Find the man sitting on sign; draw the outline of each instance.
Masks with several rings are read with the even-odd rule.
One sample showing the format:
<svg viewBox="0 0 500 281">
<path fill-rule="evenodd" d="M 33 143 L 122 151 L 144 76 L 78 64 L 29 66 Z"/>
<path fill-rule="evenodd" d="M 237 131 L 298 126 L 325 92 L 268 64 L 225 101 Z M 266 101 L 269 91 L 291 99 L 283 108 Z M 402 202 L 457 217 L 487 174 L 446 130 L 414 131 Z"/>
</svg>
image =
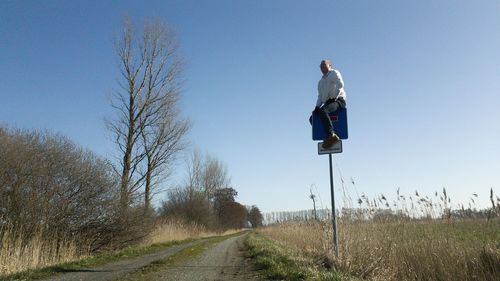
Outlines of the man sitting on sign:
<svg viewBox="0 0 500 281">
<path fill-rule="evenodd" d="M 315 109 L 314 109 L 313 114 L 315 117 L 319 117 L 326 133 L 326 136 L 322 145 L 323 149 L 328 149 L 341 139 L 333 131 L 331 119 L 329 117 L 329 113 L 337 111 L 340 108 L 346 108 L 346 94 L 344 90 L 344 84 L 340 72 L 334 69 L 330 60 L 322 60 L 320 64 L 320 68 L 323 75 L 318 84 L 318 96 Z"/>
</svg>

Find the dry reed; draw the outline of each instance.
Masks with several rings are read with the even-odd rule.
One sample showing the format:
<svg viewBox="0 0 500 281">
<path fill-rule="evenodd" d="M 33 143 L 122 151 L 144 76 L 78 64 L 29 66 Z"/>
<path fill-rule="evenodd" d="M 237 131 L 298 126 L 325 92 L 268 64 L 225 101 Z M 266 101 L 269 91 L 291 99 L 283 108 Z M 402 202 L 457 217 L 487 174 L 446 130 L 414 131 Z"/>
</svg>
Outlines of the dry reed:
<svg viewBox="0 0 500 281">
<path fill-rule="evenodd" d="M 146 240 L 145 239 L 144 245 L 149 245 L 163 242 L 167 241 L 182 240 L 192 238 L 200 238 L 212 236 L 233 234 L 240 230 L 228 230 L 220 232 L 209 230 L 205 227 L 201 225 L 191 222 L 191 223 L 180 220 L 164 220 L 157 223 L 157 224 L 152 232 Z"/>
<path fill-rule="evenodd" d="M 54 237 L 47 239 L 49 234 L 44 232 L 44 230 L 40 228 L 34 231 L 33 235 L 27 235 L 26 231 L 19 229 L 9 224 L 0 227 L 0 238 L 1 242 L 0 249 L 0 274 L 8 274 L 35 268 L 39 268 L 76 260 L 86 257 L 90 254 L 86 248 L 82 241 L 76 241 L 69 237 Z"/>
<path fill-rule="evenodd" d="M 412 205 L 401 202 L 389 203 L 385 196 L 376 200 L 365 200 L 372 203 L 338 218 L 339 258 L 335 257 L 333 249 L 331 223 L 327 221 L 291 221 L 262 228 L 260 232 L 276 242 L 291 248 L 319 267 L 338 270 L 356 277 L 371 280 L 500 280 L 500 217 L 478 218 L 453 218 L 450 214 L 449 203 L 445 189 L 440 203 L 428 203 L 428 197 Z M 396 210 L 381 212 L 380 206 L 397 208 Z"/>
<path fill-rule="evenodd" d="M 41 268 L 67 262 L 75 261 L 92 256 L 92 254 L 84 241 L 72 239 L 71 237 L 56 237 L 39 229 L 32 234 L 22 229 L 16 228 L 12 225 L 8 224 L 0 227 L 0 275 L 4 275 L 23 271 L 33 269 Z M 239 230 L 230 230 L 223 232 L 216 232 L 207 230 L 206 228 L 192 223 L 185 223 L 181 221 L 174 221 L 173 220 L 159 222 L 148 237 L 142 244 L 142 246 L 148 246 L 157 243 L 182 240 L 192 238 L 199 238 L 211 236 L 229 234 L 237 232 Z"/>
</svg>

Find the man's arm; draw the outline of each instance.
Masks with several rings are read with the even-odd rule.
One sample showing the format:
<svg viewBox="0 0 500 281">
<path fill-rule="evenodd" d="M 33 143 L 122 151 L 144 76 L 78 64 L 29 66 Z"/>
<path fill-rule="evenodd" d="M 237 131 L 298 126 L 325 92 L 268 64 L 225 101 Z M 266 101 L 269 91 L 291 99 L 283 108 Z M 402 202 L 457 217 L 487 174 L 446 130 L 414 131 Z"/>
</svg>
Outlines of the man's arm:
<svg viewBox="0 0 500 281">
<path fill-rule="evenodd" d="M 335 95 L 335 96 L 337 99 L 339 95 L 341 90 L 344 86 L 344 83 L 341 75 L 339 71 L 335 70 L 333 71 L 335 75 L 332 75 L 332 80 L 333 88 Z"/>
<path fill-rule="evenodd" d="M 322 104 L 322 102 L 320 97 L 318 93 L 317 103 L 316 101 L 316 106 L 314 107 L 319 108 Z"/>
<path fill-rule="evenodd" d="M 316 104 L 316 108 L 319 108 L 322 104 L 323 102 L 321 96 L 321 92 L 322 92 L 320 88 L 321 86 L 321 79 L 318 83 L 318 90 L 317 88 L 318 94 Z"/>
</svg>

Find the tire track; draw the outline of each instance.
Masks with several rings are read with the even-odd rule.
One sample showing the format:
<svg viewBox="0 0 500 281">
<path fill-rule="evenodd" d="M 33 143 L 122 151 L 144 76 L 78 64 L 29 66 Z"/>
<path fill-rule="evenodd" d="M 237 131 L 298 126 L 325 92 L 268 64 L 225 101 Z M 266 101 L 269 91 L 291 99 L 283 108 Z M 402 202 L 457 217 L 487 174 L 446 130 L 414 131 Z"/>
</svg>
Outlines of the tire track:
<svg viewBox="0 0 500 281">
<path fill-rule="evenodd" d="M 152 272 L 146 275 L 128 276 L 127 280 L 131 280 L 182 281 L 234 281 L 249 280 L 254 281 L 259 280 L 251 262 L 244 254 L 245 250 L 243 242 L 247 234 L 243 234 L 229 238 L 213 246 L 206 250 L 201 254 L 190 259 L 180 264 L 176 264 L 168 266 L 158 271 Z"/>
<path fill-rule="evenodd" d="M 131 259 L 110 263 L 99 267 L 91 268 L 85 268 L 67 272 L 62 274 L 45 279 L 42 280 L 46 281 L 65 281 L 69 280 L 86 281 L 103 281 L 116 279 L 129 273 L 139 269 L 157 260 L 163 259 L 173 255 L 178 252 L 202 242 L 201 240 L 173 246 L 155 253 L 149 254 Z"/>
</svg>

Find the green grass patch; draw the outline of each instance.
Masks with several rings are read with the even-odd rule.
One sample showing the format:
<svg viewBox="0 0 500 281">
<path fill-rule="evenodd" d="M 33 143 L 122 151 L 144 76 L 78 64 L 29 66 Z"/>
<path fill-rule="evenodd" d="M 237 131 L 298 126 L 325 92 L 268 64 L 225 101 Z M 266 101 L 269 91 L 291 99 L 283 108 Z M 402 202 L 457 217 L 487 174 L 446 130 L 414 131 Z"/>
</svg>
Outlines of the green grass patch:
<svg viewBox="0 0 500 281">
<path fill-rule="evenodd" d="M 135 246 L 137 247 L 129 247 L 119 251 L 99 254 L 91 257 L 76 261 L 38 269 L 34 269 L 4 276 L 0 276 L 0 281 L 23 280 L 27 281 L 46 278 L 57 274 L 75 271 L 85 268 L 90 268 L 100 266 L 108 263 L 133 258 L 152 253 L 154 253 L 172 246 L 187 243 L 195 240 L 193 239 L 184 239 L 186 240 L 162 242 L 145 247 Z"/>
<path fill-rule="evenodd" d="M 248 254 L 255 262 L 257 268 L 260 272 L 262 277 L 268 280 L 281 280 L 300 281 L 304 280 L 325 281 L 332 281 L 351 280 L 339 272 L 330 271 L 317 267 L 312 263 L 306 259 L 300 258 L 294 251 L 287 247 L 280 245 L 265 237 L 257 233 L 251 233 L 244 242 L 248 250 Z"/>
</svg>

